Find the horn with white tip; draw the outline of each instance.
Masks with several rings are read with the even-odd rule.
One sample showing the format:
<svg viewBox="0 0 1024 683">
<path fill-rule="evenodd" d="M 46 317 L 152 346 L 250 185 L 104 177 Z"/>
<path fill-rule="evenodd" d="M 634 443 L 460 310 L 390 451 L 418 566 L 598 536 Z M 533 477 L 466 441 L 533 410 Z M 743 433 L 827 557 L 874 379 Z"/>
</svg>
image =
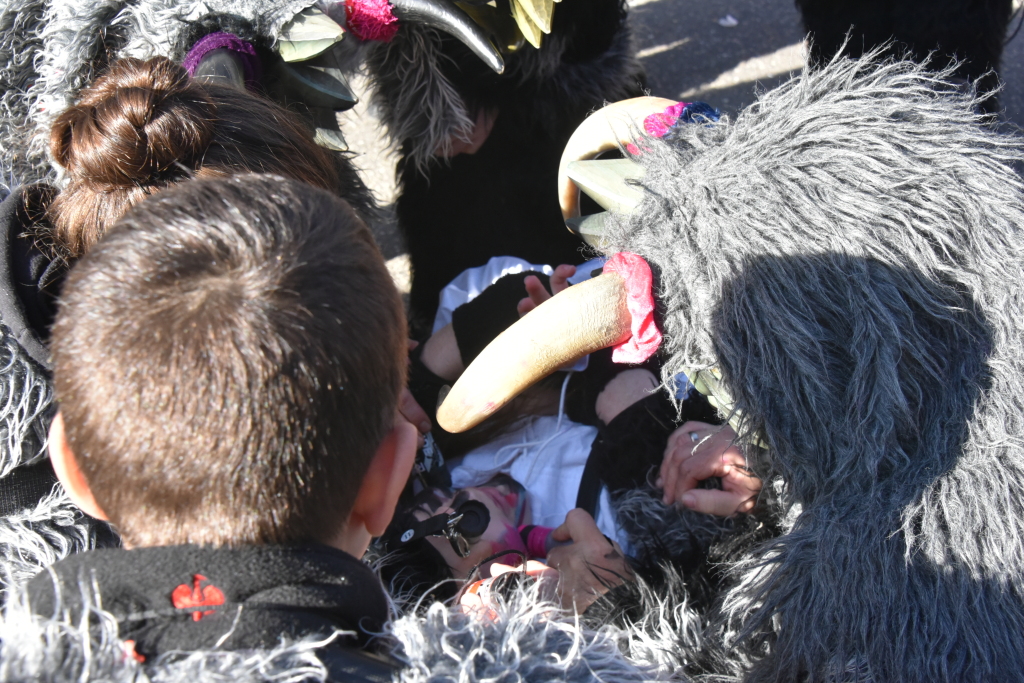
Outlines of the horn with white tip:
<svg viewBox="0 0 1024 683">
<path fill-rule="evenodd" d="M 561 157 L 558 173 L 558 192 L 563 218 L 568 219 L 579 216 L 579 189 L 569 177 L 568 167 L 571 162 L 591 159 L 602 152 L 618 148 L 634 141 L 638 132 L 643 130 L 644 119 L 649 115 L 662 112 L 678 103 L 672 100 L 654 97 L 641 97 L 610 104 L 591 115 L 579 126 L 570 138 Z"/>
<path fill-rule="evenodd" d="M 463 373 L 437 409 L 437 421 L 442 428 L 453 433 L 466 431 L 493 414 L 526 388 L 560 368 L 600 349 L 620 343 L 630 337 L 631 316 L 627 308 L 627 298 L 624 280 L 619 274 L 607 273 L 568 288 L 540 305 L 504 331 L 482 351 Z"/>
</svg>

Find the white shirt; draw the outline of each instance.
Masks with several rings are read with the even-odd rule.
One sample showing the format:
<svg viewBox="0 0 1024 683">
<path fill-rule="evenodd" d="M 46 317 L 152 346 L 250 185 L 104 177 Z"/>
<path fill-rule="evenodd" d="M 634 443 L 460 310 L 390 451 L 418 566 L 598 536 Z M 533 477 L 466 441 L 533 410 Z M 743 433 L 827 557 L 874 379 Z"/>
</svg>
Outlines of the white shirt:
<svg viewBox="0 0 1024 683">
<path fill-rule="evenodd" d="M 500 473 L 509 475 L 525 487 L 533 524 L 555 528 L 565 521 L 566 514 L 574 508 L 583 472 L 598 429 L 563 419 L 559 429 L 557 416 L 537 416 L 524 419 L 511 431 L 449 463 L 454 488 L 462 488 L 481 485 Z M 595 518 L 598 527 L 607 537 L 615 539 L 629 553 L 628 538 L 616 523 L 607 487 L 602 487 Z"/>
</svg>

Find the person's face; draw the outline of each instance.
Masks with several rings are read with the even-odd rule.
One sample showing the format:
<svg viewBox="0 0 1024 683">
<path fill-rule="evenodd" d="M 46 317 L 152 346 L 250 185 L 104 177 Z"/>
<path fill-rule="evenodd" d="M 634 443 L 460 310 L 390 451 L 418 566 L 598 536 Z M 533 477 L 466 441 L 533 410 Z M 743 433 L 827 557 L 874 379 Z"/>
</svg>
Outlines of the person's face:
<svg viewBox="0 0 1024 683">
<path fill-rule="evenodd" d="M 463 579 L 479 562 L 504 550 L 516 550 L 526 553 L 526 548 L 518 530 L 520 526 L 529 523 L 530 515 L 524 490 L 521 485 L 505 475 L 500 475 L 482 486 L 462 489 L 454 491 L 434 489 L 413 513 L 418 522 L 431 516 L 454 511 L 466 500 L 475 500 L 484 504 L 490 513 L 490 522 L 483 535 L 478 538 L 468 538 L 471 553 L 466 557 L 459 557 L 446 537 L 428 537 L 427 539 L 440 553 L 452 570 L 454 578 Z M 490 577 L 490 564 L 497 562 L 508 564 L 518 564 L 520 559 L 518 555 L 508 555 L 491 560 L 480 568 L 480 578 Z"/>
</svg>

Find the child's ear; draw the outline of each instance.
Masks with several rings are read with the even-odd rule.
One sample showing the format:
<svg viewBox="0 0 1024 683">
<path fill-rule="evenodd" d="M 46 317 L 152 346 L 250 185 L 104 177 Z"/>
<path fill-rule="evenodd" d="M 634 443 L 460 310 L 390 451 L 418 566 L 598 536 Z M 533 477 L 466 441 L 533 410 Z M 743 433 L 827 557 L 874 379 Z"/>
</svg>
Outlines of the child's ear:
<svg viewBox="0 0 1024 683">
<path fill-rule="evenodd" d="M 402 492 L 406 486 L 415 459 L 419 434 L 416 428 L 399 415 L 394 427 L 378 448 L 366 473 L 354 504 L 350 520 L 360 520 L 371 536 L 381 536 L 390 523 Z"/>
<path fill-rule="evenodd" d="M 97 503 L 89 486 L 78 465 L 77 459 L 67 443 L 62 415 L 59 411 L 51 423 L 48 441 L 48 451 L 55 474 L 65 489 L 72 501 L 85 513 L 97 519 L 108 521 L 107 516 Z"/>
</svg>

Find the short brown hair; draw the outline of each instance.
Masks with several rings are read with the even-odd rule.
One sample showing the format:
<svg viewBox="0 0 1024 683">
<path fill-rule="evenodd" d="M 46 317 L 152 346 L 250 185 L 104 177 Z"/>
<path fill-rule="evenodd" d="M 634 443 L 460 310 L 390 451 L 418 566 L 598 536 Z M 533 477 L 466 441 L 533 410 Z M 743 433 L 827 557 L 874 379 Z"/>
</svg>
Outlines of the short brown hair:
<svg viewBox="0 0 1024 683">
<path fill-rule="evenodd" d="M 278 543 L 329 538 L 347 518 L 373 453 L 392 427 L 406 365 L 406 329 L 401 301 L 369 231 L 344 202 L 320 190 L 279 177 L 250 175 L 182 183 L 136 206 L 71 270 L 52 335 L 56 391 L 65 424 L 67 440 L 98 502 L 129 543 L 137 545 Z"/>
<path fill-rule="evenodd" d="M 339 194 L 360 209 L 373 203 L 348 161 L 315 145 L 311 129 L 295 114 L 266 99 L 233 87 L 191 81 L 185 69 L 161 56 L 146 61 L 130 58 L 118 60 L 81 94 L 79 101 L 59 115 L 51 127 L 50 152 L 55 162 L 65 170 L 68 182 L 48 210 L 53 227 L 52 239 L 60 254 L 73 258 L 80 256 L 128 209 L 153 192 L 189 178 L 223 177 L 237 173 L 275 173 Z"/>
</svg>

